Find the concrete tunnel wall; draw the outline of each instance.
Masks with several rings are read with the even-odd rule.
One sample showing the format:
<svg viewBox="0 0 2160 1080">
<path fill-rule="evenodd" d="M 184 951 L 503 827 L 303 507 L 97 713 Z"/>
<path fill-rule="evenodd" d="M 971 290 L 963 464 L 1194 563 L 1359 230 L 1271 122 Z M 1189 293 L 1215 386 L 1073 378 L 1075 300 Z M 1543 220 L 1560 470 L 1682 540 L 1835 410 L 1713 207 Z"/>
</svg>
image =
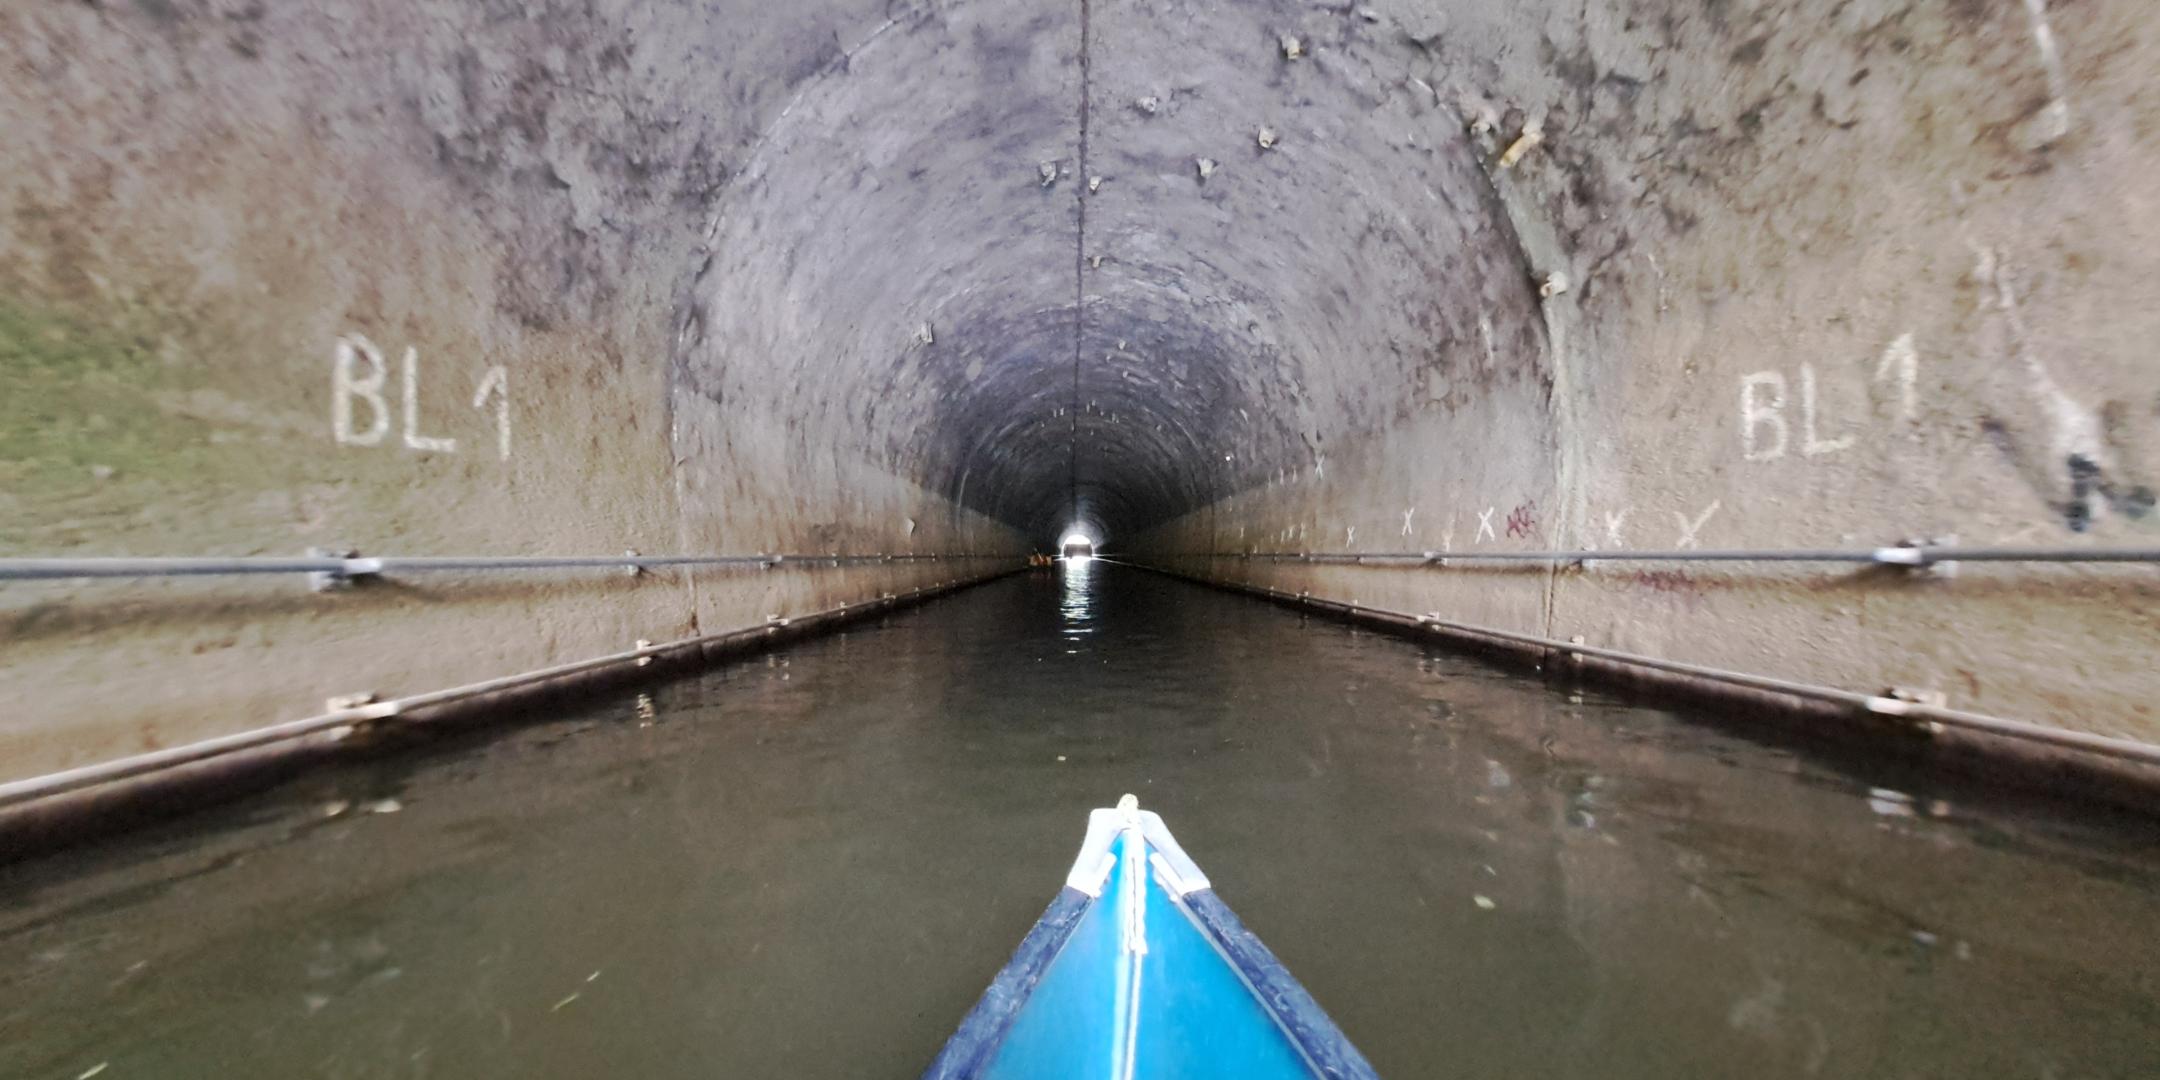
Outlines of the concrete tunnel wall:
<svg viewBox="0 0 2160 1080">
<path fill-rule="evenodd" d="M 2154 583 L 2145 568 L 1962 567 L 1950 578 L 1793 567 L 1383 570 L 1238 561 L 1227 552 L 1880 545 L 1914 537 L 2046 545 L 2150 543 L 2157 449 L 2150 195 L 2158 33 L 2132 0 L 1836 0 L 1543 3 L 801 2 L 268 4 L 246 0 L 37 1 L 0 12 L 0 554 L 513 554 L 895 552 L 1016 556 L 1079 523 L 1132 555 L 1183 571 L 1846 687 L 1943 690 L 1954 705 L 2153 740 Z M 327 694 L 416 692 L 989 571 L 990 560 L 818 569 L 405 578 L 326 596 L 271 578 L 0 586 L 0 779 L 19 778 L 319 711 Z"/>
</svg>

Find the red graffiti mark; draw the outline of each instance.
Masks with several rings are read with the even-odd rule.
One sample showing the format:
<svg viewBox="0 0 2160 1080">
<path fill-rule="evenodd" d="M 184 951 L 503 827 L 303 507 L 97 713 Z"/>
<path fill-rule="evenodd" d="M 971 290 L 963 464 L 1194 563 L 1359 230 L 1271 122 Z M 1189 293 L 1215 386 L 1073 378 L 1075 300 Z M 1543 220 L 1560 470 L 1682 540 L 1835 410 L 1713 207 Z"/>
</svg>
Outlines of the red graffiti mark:
<svg viewBox="0 0 2160 1080">
<path fill-rule="evenodd" d="M 1642 571 L 1634 574 L 1633 579 L 1637 585 L 1659 592 L 1694 592 L 1692 580 L 1683 572 L 1675 571 Z"/>
<path fill-rule="evenodd" d="M 1682 600 L 1691 608 L 1695 607 L 1700 599 L 1701 592 L 1696 582 L 1686 572 L 1664 570 L 1660 571 L 1640 571 L 1630 575 L 1629 580 L 1634 584 L 1655 593 L 1675 596 Z"/>
<path fill-rule="evenodd" d="M 1536 504 L 1533 499 L 1512 509 L 1506 520 L 1505 529 L 1507 537 L 1535 537 L 1539 528 L 1535 516 Z"/>
</svg>

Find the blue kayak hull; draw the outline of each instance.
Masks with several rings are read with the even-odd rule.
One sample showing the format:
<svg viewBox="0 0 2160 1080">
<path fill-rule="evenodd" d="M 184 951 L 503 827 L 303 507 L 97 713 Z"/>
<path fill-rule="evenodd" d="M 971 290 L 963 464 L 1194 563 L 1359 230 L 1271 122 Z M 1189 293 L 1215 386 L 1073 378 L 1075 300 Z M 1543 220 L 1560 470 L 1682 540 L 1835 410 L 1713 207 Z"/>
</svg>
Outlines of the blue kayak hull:
<svg viewBox="0 0 2160 1080">
<path fill-rule="evenodd" d="M 1115 811 L 1098 811 L 1069 880 L 925 1075 L 934 1078 L 1032 1078 L 1235 1077 L 1253 1080 L 1374 1077 L 1371 1067 L 1277 959 L 1226 907 L 1155 815 L 1141 813 L 1128 802 Z"/>
</svg>

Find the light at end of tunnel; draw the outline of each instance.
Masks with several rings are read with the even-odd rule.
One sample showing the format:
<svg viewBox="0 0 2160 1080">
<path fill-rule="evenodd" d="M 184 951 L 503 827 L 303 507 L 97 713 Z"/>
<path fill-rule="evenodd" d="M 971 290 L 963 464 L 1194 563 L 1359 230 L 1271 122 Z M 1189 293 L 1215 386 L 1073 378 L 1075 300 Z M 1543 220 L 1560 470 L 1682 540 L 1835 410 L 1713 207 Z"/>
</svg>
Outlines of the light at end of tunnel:
<svg viewBox="0 0 2160 1080">
<path fill-rule="evenodd" d="M 1092 558 L 1095 544 L 1094 538 L 1087 533 L 1076 528 L 1067 532 L 1059 542 L 1060 555 L 1070 560 L 1084 560 Z"/>
</svg>

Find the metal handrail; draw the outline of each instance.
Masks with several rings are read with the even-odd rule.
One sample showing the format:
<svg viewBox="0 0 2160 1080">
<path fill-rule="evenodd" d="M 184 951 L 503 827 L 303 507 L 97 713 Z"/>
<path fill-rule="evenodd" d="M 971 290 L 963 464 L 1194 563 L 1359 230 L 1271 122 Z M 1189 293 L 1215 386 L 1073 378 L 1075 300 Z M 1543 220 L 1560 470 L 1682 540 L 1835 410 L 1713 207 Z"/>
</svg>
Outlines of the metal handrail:
<svg viewBox="0 0 2160 1080">
<path fill-rule="evenodd" d="M 0 558 L 0 581 L 105 578 L 129 578 L 307 573 L 347 579 L 397 573 L 555 569 L 649 569 L 676 566 L 843 564 L 1019 558 L 1015 555 L 966 554 L 774 554 L 682 556 L 651 556 L 627 554 L 612 556 L 512 556 L 348 557 L 328 556 Z"/>
<path fill-rule="evenodd" d="M 1491 551 L 1351 552 L 1219 552 L 1193 553 L 1203 558 L 1311 562 L 1398 562 L 1434 566 L 1473 562 L 1575 563 L 1663 561 L 1690 562 L 1794 562 L 1849 563 L 1911 567 L 1924 567 L 1949 562 L 2129 563 L 2160 563 L 2160 548 L 1969 547 L 1925 544 L 1857 549 L 1739 549 Z"/>
</svg>

